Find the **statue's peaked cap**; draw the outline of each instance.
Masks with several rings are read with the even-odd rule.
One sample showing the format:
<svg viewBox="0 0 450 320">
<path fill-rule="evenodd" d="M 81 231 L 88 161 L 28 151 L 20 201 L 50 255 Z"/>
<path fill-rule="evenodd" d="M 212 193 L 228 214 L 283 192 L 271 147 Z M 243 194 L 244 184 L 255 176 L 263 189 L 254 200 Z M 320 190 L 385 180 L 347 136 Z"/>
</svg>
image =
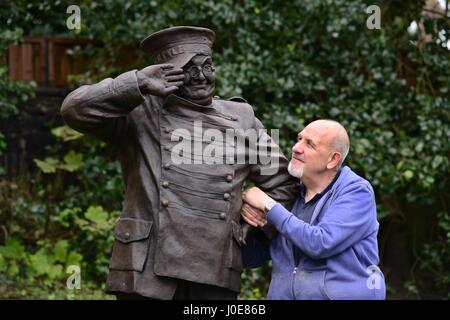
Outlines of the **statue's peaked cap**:
<svg viewBox="0 0 450 320">
<path fill-rule="evenodd" d="M 209 29 L 200 27 L 184 26 L 178 26 L 161 30 L 150 35 L 141 42 L 140 47 L 152 57 L 155 64 L 169 63 L 174 64 L 176 68 L 180 68 L 190 61 L 194 56 L 199 54 L 210 55 L 213 43 L 215 39 L 215 33 Z"/>
</svg>

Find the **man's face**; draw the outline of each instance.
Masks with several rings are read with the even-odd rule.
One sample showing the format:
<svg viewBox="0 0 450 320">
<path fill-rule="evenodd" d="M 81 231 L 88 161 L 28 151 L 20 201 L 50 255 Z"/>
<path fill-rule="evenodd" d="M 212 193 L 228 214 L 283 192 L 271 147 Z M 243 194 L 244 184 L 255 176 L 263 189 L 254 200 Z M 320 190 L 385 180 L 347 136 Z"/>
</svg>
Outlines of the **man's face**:
<svg viewBox="0 0 450 320">
<path fill-rule="evenodd" d="M 211 98 L 212 96 L 215 85 L 215 75 L 211 57 L 203 55 L 197 55 L 190 60 L 183 68 L 185 77 L 184 84 L 180 89 L 180 95 L 189 100 L 200 103 Z"/>
<path fill-rule="evenodd" d="M 303 129 L 297 136 L 297 142 L 292 149 L 292 157 L 288 169 L 290 174 L 299 179 L 303 177 L 308 178 L 313 178 L 318 175 L 319 175 L 327 170 L 327 164 L 330 158 L 329 138 L 329 133 L 316 124 L 312 123 Z"/>
</svg>

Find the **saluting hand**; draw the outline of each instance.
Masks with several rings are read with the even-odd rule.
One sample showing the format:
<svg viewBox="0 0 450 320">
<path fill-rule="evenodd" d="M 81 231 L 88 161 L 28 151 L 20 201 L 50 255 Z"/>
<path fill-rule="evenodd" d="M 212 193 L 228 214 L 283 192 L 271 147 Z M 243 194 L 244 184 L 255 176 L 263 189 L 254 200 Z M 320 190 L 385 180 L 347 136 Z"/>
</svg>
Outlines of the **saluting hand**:
<svg viewBox="0 0 450 320">
<path fill-rule="evenodd" d="M 184 75 L 182 68 L 175 69 L 174 64 L 158 64 L 149 66 L 137 72 L 137 76 L 138 80 L 139 88 L 143 94 L 149 94 L 164 97 L 176 91 L 183 85 Z"/>
</svg>

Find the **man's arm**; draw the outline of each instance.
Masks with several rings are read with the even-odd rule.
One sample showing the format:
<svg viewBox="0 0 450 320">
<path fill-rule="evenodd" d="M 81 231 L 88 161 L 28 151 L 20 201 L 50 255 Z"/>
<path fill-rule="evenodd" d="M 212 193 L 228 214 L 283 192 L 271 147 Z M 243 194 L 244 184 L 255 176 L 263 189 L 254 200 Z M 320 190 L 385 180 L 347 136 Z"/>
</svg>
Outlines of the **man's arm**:
<svg viewBox="0 0 450 320">
<path fill-rule="evenodd" d="M 339 196 L 334 200 L 322 219 L 316 226 L 312 226 L 296 217 L 280 204 L 275 205 L 267 214 L 267 220 L 273 224 L 279 232 L 289 239 L 299 248 L 309 256 L 316 259 L 326 258 L 340 253 L 366 237 L 372 232 L 376 230 L 376 208 L 373 191 L 370 186 L 363 183 L 358 183 L 344 188 Z"/>
</svg>

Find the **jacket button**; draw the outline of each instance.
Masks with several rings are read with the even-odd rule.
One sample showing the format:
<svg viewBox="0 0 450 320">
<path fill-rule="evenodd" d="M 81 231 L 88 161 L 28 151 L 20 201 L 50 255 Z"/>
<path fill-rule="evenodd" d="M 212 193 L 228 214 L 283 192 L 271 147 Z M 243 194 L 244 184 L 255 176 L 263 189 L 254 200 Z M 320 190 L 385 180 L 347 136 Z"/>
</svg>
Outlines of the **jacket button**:
<svg viewBox="0 0 450 320">
<path fill-rule="evenodd" d="M 219 216 L 220 218 L 220 219 L 224 220 L 226 218 L 226 214 L 223 212 L 221 212 Z"/>
<path fill-rule="evenodd" d="M 224 197 L 225 200 L 229 200 L 230 198 L 230 194 L 229 193 L 225 193 L 223 197 Z"/>
<path fill-rule="evenodd" d="M 169 201 L 165 199 L 163 201 L 162 199 L 162 204 L 164 207 L 168 207 L 169 203 Z"/>
<path fill-rule="evenodd" d="M 227 175 L 226 180 L 229 182 L 231 182 L 233 179 L 232 175 Z"/>
<path fill-rule="evenodd" d="M 130 237 L 130 233 L 129 232 L 125 232 L 124 237 L 125 239 L 129 239 Z"/>
<path fill-rule="evenodd" d="M 236 121 L 239 119 L 237 117 L 233 116 L 231 118 L 232 121 Z"/>
<path fill-rule="evenodd" d="M 165 189 L 166 188 L 169 186 L 169 182 L 167 181 L 163 181 L 162 185 Z"/>
<path fill-rule="evenodd" d="M 164 129 L 165 133 L 170 133 L 171 131 L 172 130 L 168 127 L 167 127 Z"/>
<path fill-rule="evenodd" d="M 181 136 L 179 136 L 178 141 L 180 141 L 180 143 L 183 139 L 183 137 Z"/>
<path fill-rule="evenodd" d="M 170 150 L 170 146 L 166 145 L 162 148 L 164 148 L 164 150 L 169 151 Z"/>
<path fill-rule="evenodd" d="M 170 163 L 165 163 L 167 164 L 163 164 L 165 165 L 163 166 L 165 170 L 169 170 L 170 167 Z"/>
</svg>

